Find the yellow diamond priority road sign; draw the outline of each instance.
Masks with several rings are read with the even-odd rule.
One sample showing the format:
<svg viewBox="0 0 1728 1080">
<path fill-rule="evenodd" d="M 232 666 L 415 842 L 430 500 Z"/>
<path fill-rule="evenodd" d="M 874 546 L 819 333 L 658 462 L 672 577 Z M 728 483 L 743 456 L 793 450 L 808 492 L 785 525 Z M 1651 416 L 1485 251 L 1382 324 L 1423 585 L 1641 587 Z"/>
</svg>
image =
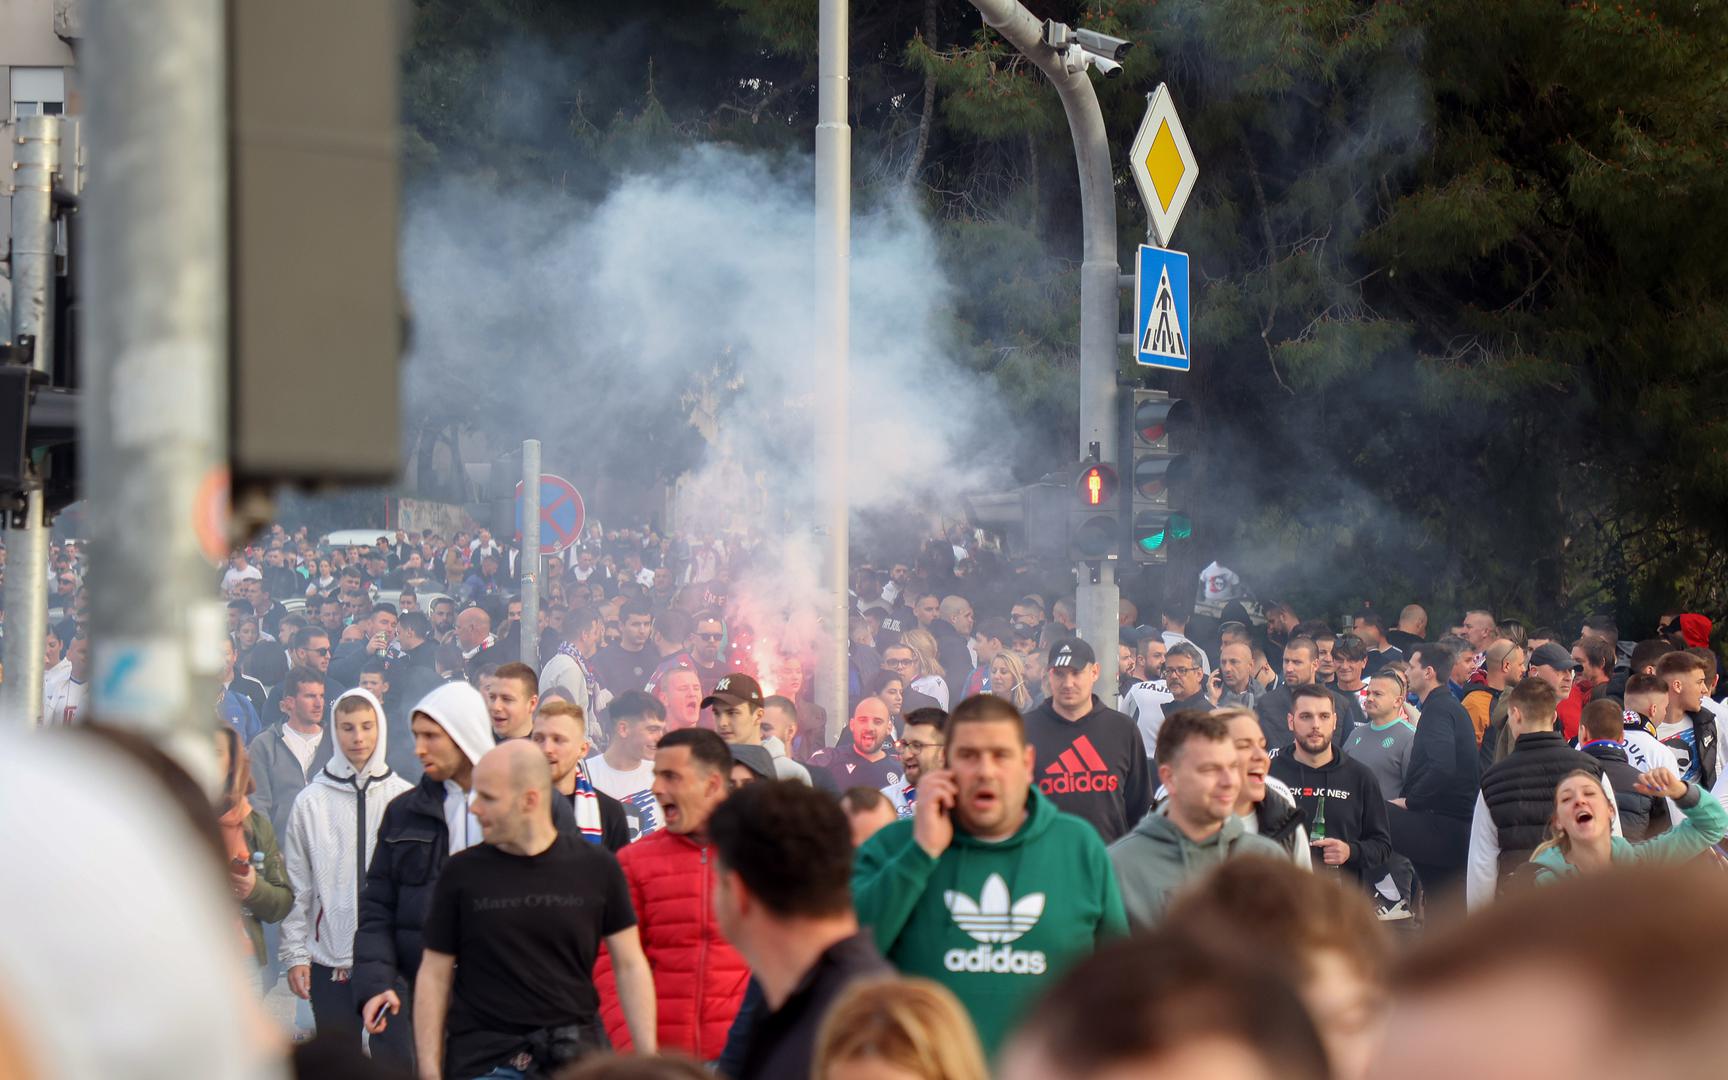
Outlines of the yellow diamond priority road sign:
<svg viewBox="0 0 1728 1080">
<path fill-rule="evenodd" d="M 1166 248 L 1197 179 L 1198 167 L 1166 84 L 1161 83 L 1152 95 L 1129 156 L 1133 175 L 1150 220 L 1152 236 L 1158 246 Z"/>
</svg>

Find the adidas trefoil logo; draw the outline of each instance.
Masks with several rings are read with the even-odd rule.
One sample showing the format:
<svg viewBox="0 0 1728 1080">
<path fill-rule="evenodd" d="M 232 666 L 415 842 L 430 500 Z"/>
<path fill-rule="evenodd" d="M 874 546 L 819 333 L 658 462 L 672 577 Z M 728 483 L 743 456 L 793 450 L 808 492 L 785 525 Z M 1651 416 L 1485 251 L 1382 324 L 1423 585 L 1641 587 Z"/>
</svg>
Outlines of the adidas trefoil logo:
<svg viewBox="0 0 1728 1080">
<path fill-rule="evenodd" d="M 1032 930 L 1043 914 L 1046 900 L 1045 893 L 1033 893 L 1014 900 L 1000 874 L 992 874 L 986 880 L 977 900 L 955 890 L 944 891 L 944 901 L 955 924 L 969 936 L 982 944 L 970 950 L 953 948 L 944 955 L 944 967 L 953 972 L 1042 975 L 1048 969 L 1044 952 L 1012 949 L 1008 945 Z"/>
</svg>

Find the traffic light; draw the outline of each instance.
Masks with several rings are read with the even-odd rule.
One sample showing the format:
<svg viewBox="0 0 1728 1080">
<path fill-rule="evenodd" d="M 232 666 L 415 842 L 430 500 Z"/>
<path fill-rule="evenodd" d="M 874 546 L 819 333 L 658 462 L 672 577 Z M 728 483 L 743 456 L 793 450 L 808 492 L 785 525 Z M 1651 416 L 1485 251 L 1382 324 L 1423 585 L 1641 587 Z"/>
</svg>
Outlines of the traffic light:
<svg viewBox="0 0 1728 1080">
<path fill-rule="evenodd" d="M 1073 487 L 1074 503 L 1069 522 L 1069 556 L 1076 561 L 1098 561 L 1118 558 L 1121 533 L 1119 518 L 1119 479 L 1114 466 L 1099 462 L 1085 462 L 1079 467 Z"/>
<path fill-rule="evenodd" d="M 1058 470 L 1034 483 L 1006 492 L 995 492 L 970 496 L 965 499 L 967 518 L 973 526 L 999 532 L 1011 552 L 1039 558 L 1061 559 L 1066 557 L 1066 527 L 1070 506 L 1070 476 Z"/>
<path fill-rule="evenodd" d="M 1131 516 L 1130 543 L 1135 561 L 1143 563 L 1165 563 L 1172 543 L 1191 536 L 1193 528 L 1187 510 L 1192 493 L 1189 482 L 1193 471 L 1192 440 L 1195 428 L 1192 405 L 1160 391 L 1134 390 L 1133 395 L 1130 444 L 1131 456 Z"/>
</svg>

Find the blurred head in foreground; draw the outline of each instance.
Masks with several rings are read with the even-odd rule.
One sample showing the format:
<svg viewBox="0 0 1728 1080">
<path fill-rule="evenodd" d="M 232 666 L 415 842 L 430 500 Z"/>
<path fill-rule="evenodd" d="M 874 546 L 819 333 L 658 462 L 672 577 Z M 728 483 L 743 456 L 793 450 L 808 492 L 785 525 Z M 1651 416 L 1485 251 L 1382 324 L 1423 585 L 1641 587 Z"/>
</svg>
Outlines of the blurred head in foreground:
<svg viewBox="0 0 1728 1080">
<path fill-rule="evenodd" d="M 209 816 L 208 803 L 195 787 L 179 798 L 151 775 L 158 770 L 123 741 L 70 730 L 31 734 L 0 730 L 0 755 L 8 771 L 0 796 L 0 863 L 15 873 L 10 886 L 0 890 L 0 944 L 0 1077 L 167 1079 L 194 1076 L 262 1077 L 283 1074 L 286 1047 L 272 1045 L 234 937 L 237 911 L 226 894 L 207 820 L 200 835 L 192 815 Z M 161 757 L 164 779 L 177 769 Z"/>
<path fill-rule="evenodd" d="M 1546 1076 L 1646 1076 L 1677 1080 L 1720 1076 L 1721 1019 L 1728 1002 L 1728 936 L 1721 932 L 1722 914 L 1728 910 L 1728 880 L 1714 864 L 1639 865 L 1571 879 L 1546 888 L 1511 893 L 1461 924 L 1429 938 L 1398 965 L 1393 979 L 1394 1003 L 1370 1076 L 1414 1080 L 1463 1077 L 1492 1080 Z"/>
<path fill-rule="evenodd" d="M 967 1014 L 955 995 L 939 984 L 925 979 L 892 978 L 855 983 L 836 1000 L 823 1021 L 818 1038 L 813 1076 L 818 1080 L 988 1080 L 981 1044 Z"/>
<path fill-rule="evenodd" d="M 1221 937 L 1215 940 L 1164 925 L 1154 932 L 1109 944 L 1069 969 L 1028 1013 L 1025 1023 L 1003 1052 L 999 1077 L 1009 1080 L 1159 1080 L 1206 1076 L 1207 1080 L 1325 1080 L 1329 1075 L 1326 1051 L 1302 1001 L 1286 978 Z"/>
<path fill-rule="evenodd" d="M 1335 877 L 1304 871 L 1288 861 L 1251 857 L 1227 861 L 1175 899 L 1164 925 L 1176 934 L 1202 940 L 1228 940 L 1288 980 L 1301 997 L 1325 1045 L 1335 1080 L 1356 1080 L 1363 1076 L 1382 1030 L 1389 950 L 1384 928 L 1359 890 L 1344 888 Z"/>
</svg>

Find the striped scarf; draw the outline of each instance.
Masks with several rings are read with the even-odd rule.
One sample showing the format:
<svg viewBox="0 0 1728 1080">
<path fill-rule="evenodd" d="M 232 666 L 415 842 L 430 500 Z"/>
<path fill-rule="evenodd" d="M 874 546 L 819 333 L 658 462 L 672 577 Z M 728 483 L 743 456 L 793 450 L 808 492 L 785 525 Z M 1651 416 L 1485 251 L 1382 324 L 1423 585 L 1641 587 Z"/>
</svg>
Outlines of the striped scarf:
<svg viewBox="0 0 1728 1080">
<path fill-rule="evenodd" d="M 579 765 L 572 800 L 573 811 L 578 828 L 587 841 L 594 844 L 602 844 L 604 839 L 599 804 L 593 785 Z"/>
<path fill-rule="evenodd" d="M 588 697 L 590 712 L 597 712 L 599 707 L 599 686 L 596 679 L 589 669 L 582 654 L 570 641 L 561 642 L 557 650 L 558 654 L 571 658 L 576 664 L 584 679 Z"/>
</svg>

